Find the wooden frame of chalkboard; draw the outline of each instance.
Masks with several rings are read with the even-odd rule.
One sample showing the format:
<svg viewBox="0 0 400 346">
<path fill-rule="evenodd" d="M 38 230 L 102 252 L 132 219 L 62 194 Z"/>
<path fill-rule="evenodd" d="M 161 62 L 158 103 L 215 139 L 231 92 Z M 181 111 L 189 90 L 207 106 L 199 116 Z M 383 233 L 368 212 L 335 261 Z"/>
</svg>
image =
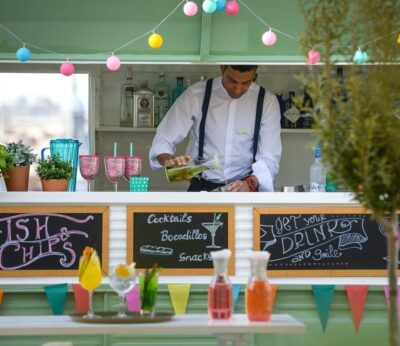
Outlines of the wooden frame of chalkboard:
<svg viewBox="0 0 400 346">
<path fill-rule="evenodd" d="M 21 207 L 0 207 L 0 277 L 23 277 L 52 276 L 57 277 L 78 276 L 79 258 L 85 246 L 94 246 L 98 252 L 101 262 L 103 274 L 108 274 L 109 250 L 109 206 L 62 206 L 58 207 L 50 206 L 23 206 Z"/>
<path fill-rule="evenodd" d="M 270 251 L 271 256 L 268 266 L 268 275 L 278 277 L 300 277 L 369 276 L 387 276 L 386 264 L 387 266 L 386 239 L 384 232 L 375 221 L 370 220 L 370 214 L 361 207 L 312 207 L 298 208 L 294 207 L 286 208 L 270 207 L 272 208 L 253 208 L 253 246 L 254 250 Z"/>
<path fill-rule="evenodd" d="M 182 206 L 127 206 L 127 254 L 128 262 L 134 261 L 138 269 L 149 267 L 155 262 L 163 267 L 162 274 L 179 276 L 188 275 L 209 275 L 213 273 L 213 266 L 209 252 L 228 247 L 232 252 L 228 269 L 229 275 L 234 275 L 234 206 L 211 206 L 197 205 L 188 207 Z M 206 226 L 217 227 L 213 236 Z M 138 239 L 138 232 L 146 236 L 146 239 Z"/>
</svg>

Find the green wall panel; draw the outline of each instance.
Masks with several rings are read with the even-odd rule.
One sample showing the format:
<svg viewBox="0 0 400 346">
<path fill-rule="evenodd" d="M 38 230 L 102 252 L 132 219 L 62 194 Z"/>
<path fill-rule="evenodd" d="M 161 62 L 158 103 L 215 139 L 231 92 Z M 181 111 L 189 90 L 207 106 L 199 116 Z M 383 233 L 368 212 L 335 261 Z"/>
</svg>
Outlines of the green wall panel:
<svg viewBox="0 0 400 346">
<path fill-rule="evenodd" d="M 71 61 L 104 61 L 113 50 L 151 30 L 179 4 L 181 0 L 149 0 L 143 1 L 121 0 L 116 1 L 98 0 L 71 0 L 65 1 L 43 0 L 14 0 L 0 2 L 0 23 L 9 29 L 24 41 L 60 54 L 55 55 L 29 47 L 33 53 L 32 60 L 61 61 L 69 57 Z M 261 41 L 261 34 L 268 29 L 243 6 L 237 16 L 229 16 L 224 13 L 205 14 L 201 8 L 201 1 L 197 0 L 199 10 L 196 16 L 192 17 L 185 16 L 181 7 L 156 30 L 164 36 L 164 45 L 159 49 L 151 49 L 148 45 L 146 36 L 117 52 L 122 62 L 147 61 L 205 62 L 224 61 L 259 61 L 263 62 L 276 61 L 303 61 L 297 43 L 279 34 L 277 44 L 272 47 L 265 47 Z M 303 21 L 296 0 L 276 0 L 266 1 L 248 1 L 249 6 L 265 21 L 275 28 L 297 37 L 303 27 Z M 22 44 L 4 30 L 0 29 L 0 60 L 16 60 L 15 53 Z"/>
<path fill-rule="evenodd" d="M 305 334 L 258 335 L 254 336 L 254 345 L 259 346 L 269 345 L 280 346 L 316 346 L 357 345 L 370 346 L 387 344 L 387 313 L 383 287 L 374 285 L 370 287 L 359 332 L 355 332 L 344 286 L 337 286 L 332 303 L 327 326 L 324 334 L 322 330 L 311 287 L 307 285 L 279 285 L 273 313 L 287 313 L 306 324 L 306 330 Z M 208 346 L 217 345 L 215 337 L 211 335 L 134 335 L 120 334 L 119 335 L 89 336 L 0 337 L 0 346 L 38 346 L 47 341 L 73 341 L 74 346 L 134 346 L 179 345 Z M 0 306 L 0 315 L 17 315 L 28 314 L 33 315 L 52 314 L 42 287 L 37 285 L 0 285 L 4 292 L 3 302 Z M 207 313 L 207 285 L 192 285 L 187 308 L 187 313 Z M 116 311 L 117 297 L 108 286 L 102 285 L 96 292 L 94 296 L 94 305 L 96 311 Z M 157 308 L 161 311 L 173 311 L 167 287 L 161 284 Z M 75 312 L 73 293 L 69 289 L 64 314 Z M 242 286 L 235 312 L 243 314 L 245 305 L 244 296 L 244 286 Z"/>
</svg>

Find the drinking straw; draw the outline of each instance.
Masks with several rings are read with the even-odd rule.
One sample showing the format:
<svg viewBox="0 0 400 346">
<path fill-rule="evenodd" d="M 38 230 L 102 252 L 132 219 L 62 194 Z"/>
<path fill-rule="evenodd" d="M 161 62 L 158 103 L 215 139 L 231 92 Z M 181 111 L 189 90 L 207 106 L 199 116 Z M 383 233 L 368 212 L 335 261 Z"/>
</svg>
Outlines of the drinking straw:
<svg viewBox="0 0 400 346">
<path fill-rule="evenodd" d="M 114 157 L 118 156 L 117 155 L 117 144 L 118 143 L 114 142 Z"/>
<path fill-rule="evenodd" d="M 134 156 L 133 155 L 133 144 L 131 141 L 130 146 L 130 157 Z"/>
</svg>

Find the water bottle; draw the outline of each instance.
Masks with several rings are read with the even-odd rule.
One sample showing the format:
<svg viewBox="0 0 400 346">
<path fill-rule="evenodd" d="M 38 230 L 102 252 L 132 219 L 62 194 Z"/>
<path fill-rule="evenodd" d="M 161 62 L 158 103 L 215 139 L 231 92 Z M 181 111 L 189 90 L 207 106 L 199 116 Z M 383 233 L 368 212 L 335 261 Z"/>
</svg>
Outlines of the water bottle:
<svg viewBox="0 0 400 346">
<path fill-rule="evenodd" d="M 326 176 L 324 167 L 321 161 L 321 151 L 319 147 L 318 146 L 315 150 L 315 160 L 313 164 L 311 165 L 310 170 L 310 192 L 325 192 L 325 190 Z"/>
</svg>

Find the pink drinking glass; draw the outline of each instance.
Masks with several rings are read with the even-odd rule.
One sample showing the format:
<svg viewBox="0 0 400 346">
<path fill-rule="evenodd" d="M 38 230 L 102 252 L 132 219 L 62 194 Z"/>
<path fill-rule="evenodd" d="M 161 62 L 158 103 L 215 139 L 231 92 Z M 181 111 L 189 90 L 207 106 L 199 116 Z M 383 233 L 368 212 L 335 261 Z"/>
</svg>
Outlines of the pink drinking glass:
<svg viewBox="0 0 400 346">
<path fill-rule="evenodd" d="M 83 178 L 87 181 L 87 191 L 90 192 L 91 190 L 91 183 L 95 178 L 99 171 L 100 161 L 100 156 L 98 155 L 80 155 L 79 158 L 79 163 L 80 173 Z"/>
<path fill-rule="evenodd" d="M 129 183 L 130 177 L 135 176 L 141 176 L 142 158 L 141 156 L 126 156 L 125 159 L 125 171 L 124 175 L 126 179 Z"/>
<path fill-rule="evenodd" d="M 108 180 L 114 184 L 114 191 L 117 192 L 117 188 L 119 179 L 124 176 L 125 166 L 125 156 L 105 156 L 104 159 L 105 165 L 105 169 Z"/>
</svg>

